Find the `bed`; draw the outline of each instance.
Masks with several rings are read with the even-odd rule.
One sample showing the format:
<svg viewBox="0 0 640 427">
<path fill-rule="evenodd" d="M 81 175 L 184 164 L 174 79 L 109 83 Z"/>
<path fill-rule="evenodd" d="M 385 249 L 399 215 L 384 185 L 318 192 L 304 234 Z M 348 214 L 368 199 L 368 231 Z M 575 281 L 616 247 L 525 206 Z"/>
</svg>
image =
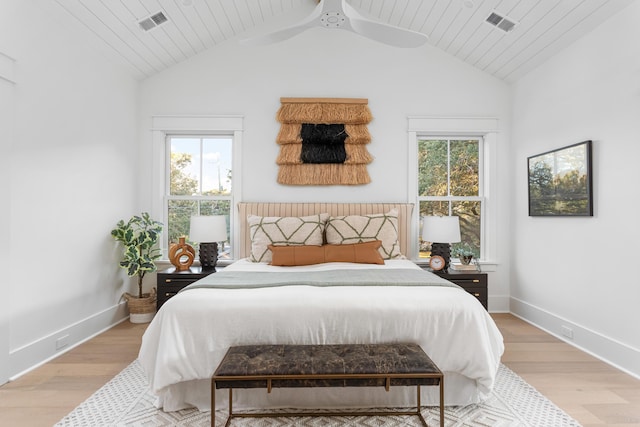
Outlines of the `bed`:
<svg viewBox="0 0 640 427">
<path fill-rule="evenodd" d="M 411 204 L 256 203 L 239 203 L 240 259 L 219 272 L 198 281 L 165 303 L 156 315 L 144 335 L 139 355 L 139 360 L 149 380 L 152 392 L 157 396 L 156 406 L 168 412 L 196 406 L 201 411 L 210 411 L 210 377 L 230 346 L 253 344 L 317 344 L 410 342 L 419 344 L 445 374 L 445 405 L 464 405 L 481 402 L 490 395 L 504 347 L 501 334 L 492 319 L 476 298 L 437 275 L 424 271 L 402 255 L 409 253 Z M 321 215 L 323 244 L 339 235 L 340 242 L 328 242 L 333 245 L 353 245 L 344 231 L 330 233 L 329 224 L 339 224 L 340 220 L 368 218 L 378 231 L 376 239 L 384 263 L 354 262 L 325 262 L 307 265 L 279 266 L 270 264 L 280 262 L 280 248 L 272 246 L 273 251 L 264 251 L 256 232 L 268 218 L 306 218 Z M 410 406 L 415 398 L 412 388 L 399 387 L 387 392 L 378 388 L 352 389 L 278 389 L 269 394 L 261 390 L 248 390 L 234 396 L 234 406 L 247 409 L 270 407 L 322 408 Z M 423 389 L 423 402 L 436 405 L 438 396 L 431 386 Z M 304 244 L 296 243 L 300 250 L 320 246 L 305 235 Z M 219 390 L 215 400 L 222 403 L 227 397 L 225 391 Z M 382 229 L 390 230 L 394 236 L 379 234 Z M 304 225 L 312 228 L 315 220 Z M 269 252 L 269 261 L 261 256 Z"/>
</svg>

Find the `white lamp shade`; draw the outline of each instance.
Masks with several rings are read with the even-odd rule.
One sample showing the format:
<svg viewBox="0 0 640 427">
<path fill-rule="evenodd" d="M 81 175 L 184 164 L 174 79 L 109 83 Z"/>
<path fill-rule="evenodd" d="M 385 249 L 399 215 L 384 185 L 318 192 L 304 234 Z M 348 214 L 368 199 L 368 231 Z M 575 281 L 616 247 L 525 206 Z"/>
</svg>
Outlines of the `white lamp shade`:
<svg viewBox="0 0 640 427">
<path fill-rule="evenodd" d="M 423 242 L 424 241 L 435 243 L 455 243 L 461 241 L 460 229 L 458 216 L 423 216 L 422 235 Z"/>
<path fill-rule="evenodd" d="M 191 216 L 189 237 L 191 241 L 200 243 L 223 242 L 227 240 L 227 229 L 225 216 Z"/>
</svg>

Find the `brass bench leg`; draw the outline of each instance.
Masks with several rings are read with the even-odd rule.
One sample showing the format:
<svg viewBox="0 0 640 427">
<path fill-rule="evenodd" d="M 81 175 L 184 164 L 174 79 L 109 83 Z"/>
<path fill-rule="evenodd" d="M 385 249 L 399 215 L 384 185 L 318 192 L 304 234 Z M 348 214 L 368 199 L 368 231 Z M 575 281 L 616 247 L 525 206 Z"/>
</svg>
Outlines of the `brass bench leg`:
<svg viewBox="0 0 640 427">
<path fill-rule="evenodd" d="M 211 427 L 215 427 L 215 413 L 216 409 L 215 400 L 215 380 L 212 379 L 211 384 L 211 424 L 210 422 Z"/>
<path fill-rule="evenodd" d="M 439 422 L 440 427 L 444 427 L 444 387 L 443 378 L 441 378 L 439 384 L 439 393 L 440 397 L 439 408 L 440 424 Z M 422 415 L 421 410 L 421 396 L 420 387 L 418 384 L 417 389 L 417 414 L 422 422 L 423 426 L 428 427 L 426 421 Z"/>
<path fill-rule="evenodd" d="M 215 401 L 215 394 L 216 390 L 215 385 L 215 380 L 212 380 L 211 385 L 211 421 L 210 423 L 211 427 L 215 427 L 216 406 Z M 229 388 L 229 415 L 226 422 L 225 426 L 229 426 L 230 424 L 233 413 L 232 404 L 232 388 Z"/>
<path fill-rule="evenodd" d="M 417 403 L 416 414 L 419 418 L 421 422 L 424 427 L 428 427 L 428 426 L 421 412 L 421 386 L 417 384 L 417 393 L 416 395 L 417 399 Z"/>
<path fill-rule="evenodd" d="M 444 375 L 440 380 L 440 427 L 444 427 Z"/>
<path fill-rule="evenodd" d="M 233 417 L 233 409 L 232 405 L 233 393 L 233 389 L 231 388 L 229 388 L 229 414 L 225 427 L 227 427 L 230 425 L 232 417 Z"/>
</svg>

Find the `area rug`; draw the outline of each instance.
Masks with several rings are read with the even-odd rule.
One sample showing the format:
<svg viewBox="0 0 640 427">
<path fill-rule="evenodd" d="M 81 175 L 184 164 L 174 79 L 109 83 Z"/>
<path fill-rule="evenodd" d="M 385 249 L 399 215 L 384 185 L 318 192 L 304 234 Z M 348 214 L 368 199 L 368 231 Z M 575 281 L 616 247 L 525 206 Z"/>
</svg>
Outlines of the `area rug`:
<svg viewBox="0 0 640 427">
<path fill-rule="evenodd" d="M 137 360 L 130 365 L 59 422 L 55 426 L 151 426 L 202 427 L 210 425 L 210 412 L 203 413 L 193 409 L 167 413 L 153 407 L 154 398 L 149 392 L 149 386 Z M 488 400 L 481 404 L 462 407 L 445 407 L 445 427 L 503 427 L 507 426 L 540 427 L 580 427 L 579 423 L 556 406 L 504 365 L 500 365 L 495 388 Z M 322 427 L 346 426 L 353 427 L 371 427 L 422 426 L 417 416 L 367 416 L 357 417 L 327 416 L 323 417 L 312 417 L 240 418 L 234 419 L 231 425 L 238 427 L 280 427 L 287 426 Z M 424 408 L 423 415 L 430 426 L 439 425 L 438 408 Z M 216 413 L 216 425 L 224 425 L 227 413 L 219 409 Z"/>
</svg>

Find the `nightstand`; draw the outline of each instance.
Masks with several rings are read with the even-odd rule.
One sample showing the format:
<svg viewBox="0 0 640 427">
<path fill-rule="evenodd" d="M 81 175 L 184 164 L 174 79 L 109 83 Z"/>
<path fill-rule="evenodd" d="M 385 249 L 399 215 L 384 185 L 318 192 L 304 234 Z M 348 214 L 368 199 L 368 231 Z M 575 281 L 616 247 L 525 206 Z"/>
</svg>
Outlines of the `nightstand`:
<svg viewBox="0 0 640 427">
<path fill-rule="evenodd" d="M 216 271 L 207 271 L 203 272 L 200 267 L 192 267 L 188 270 L 182 271 L 176 271 L 175 267 L 172 267 L 157 273 L 157 311 L 168 300 L 175 295 L 182 289 L 188 285 L 202 278 L 214 273 Z"/>
<path fill-rule="evenodd" d="M 457 271 L 450 269 L 447 273 L 439 271 L 432 271 L 433 273 L 458 285 L 476 297 L 487 310 L 488 308 L 488 287 L 487 274 L 470 271 Z M 431 271 L 429 268 L 423 267 L 426 270 Z"/>
</svg>

